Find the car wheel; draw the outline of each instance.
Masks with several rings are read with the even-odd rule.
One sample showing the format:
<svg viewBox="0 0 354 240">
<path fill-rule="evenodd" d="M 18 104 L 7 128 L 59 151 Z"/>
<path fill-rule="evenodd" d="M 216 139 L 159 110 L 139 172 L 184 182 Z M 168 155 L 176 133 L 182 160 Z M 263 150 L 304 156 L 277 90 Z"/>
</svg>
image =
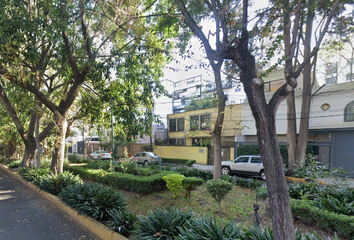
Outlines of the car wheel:
<svg viewBox="0 0 354 240">
<path fill-rule="evenodd" d="M 260 173 L 260 177 L 264 180 L 266 180 L 266 176 L 264 171 L 263 169 Z"/>
<path fill-rule="evenodd" d="M 144 163 L 145 167 L 146 166 L 149 164 L 148 160 L 145 160 Z"/>
<path fill-rule="evenodd" d="M 222 174 L 225 175 L 230 175 L 230 171 L 231 172 L 229 167 L 222 167 Z"/>
</svg>

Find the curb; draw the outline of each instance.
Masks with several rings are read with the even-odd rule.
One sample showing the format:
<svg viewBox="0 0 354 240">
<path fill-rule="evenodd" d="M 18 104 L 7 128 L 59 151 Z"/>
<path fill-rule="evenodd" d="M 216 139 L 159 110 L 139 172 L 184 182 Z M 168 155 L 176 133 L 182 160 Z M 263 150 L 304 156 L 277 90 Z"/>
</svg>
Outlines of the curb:
<svg viewBox="0 0 354 240">
<path fill-rule="evenodd" d="M 296 182 L 307 182 L 306 180 L 302 178 L 290 177 L 286 176 L 286 180 L 288 180 Z M 329 184 L 325 182 L 320 180 L 314 180 L 317 182 L 324 185 L 328 185 Z"/>
<path fill-rule="evenodd" d="M 68 215 L 78 223 L 94 234 L 98 237 L 105 240 L 127 240 L 129 239 L 113 231 L 101 223 L 87 216 L 81 215 L 75 210 L 67 206 L 57 197 L 53 195 L 41 190 L 31 183 L 24 180 L 22 178 L 18 173 L 12 171 L 5 166 L 0 163 L 0 168 L 8 173 L 17 180 L 32 190 L 36 191 L 40 196 L 46 199 L 52 203 L 56 207 Z"/>
</svg>

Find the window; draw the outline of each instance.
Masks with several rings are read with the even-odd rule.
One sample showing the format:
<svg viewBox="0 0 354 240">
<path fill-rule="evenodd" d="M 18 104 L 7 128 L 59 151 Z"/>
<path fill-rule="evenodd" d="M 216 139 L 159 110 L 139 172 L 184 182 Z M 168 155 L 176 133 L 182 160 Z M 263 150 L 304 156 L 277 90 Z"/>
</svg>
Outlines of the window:
<svg viewBox="0 0 354 240">
<path fill-rule="evenodd" d="M 344 121 L 347 122 L 354 121 L 354 101 L 350 102 L 345 108 L 344 117 Z"/>
<path fill-rule="evenodd" d="M 169 144 L 175 146 L 185 146 L 185 139 L 183 138 L 170 138 L 169 140 Z"/>
<path fill-rule="evenodd" d="M 260 157 L 252 157 L 251 162 L 252 163 L 262 163 L 262 161 Z"/>
<path fill-rule="evenodd" d="M 239 158 L 238 158 L 236 162 L 243 163 L 248 163 L 249 158 L 247 157 L 241 157 Z"/>
<path fill-rule="evenodd" d="M 210 114 L 204 114 L 206 115 L 191 116 L 190 119 L 190 130 L 205 130 L 210 129 Z"/>
<path fill-rule="evenodd" d="M 184 118 L 181 118 L 177 119 L 170 119 L 170 127 L 169 131 L 171 132 L 175 132 L 184 131 Z"/>
</svg>

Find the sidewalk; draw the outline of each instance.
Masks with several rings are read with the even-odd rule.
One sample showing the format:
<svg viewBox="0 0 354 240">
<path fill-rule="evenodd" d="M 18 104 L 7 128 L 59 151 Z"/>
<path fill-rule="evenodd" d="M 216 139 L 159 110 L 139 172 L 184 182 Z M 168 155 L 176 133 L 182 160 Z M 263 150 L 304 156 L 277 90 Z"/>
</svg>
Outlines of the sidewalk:
<svg viewBox="0 0 354 240">
<path fill-rule="evenodd" d="M 9 174 L 4 169 L 0 168 L 0 240 L 22 239 L 51 240 L 70 240 L 74 239 L 89 240 L 99 240 L 99 238 L 73 220 L 69 216 L 62 212 L 50 202 L 42 197 L 36 192 L 30 189 Z"/>
</svg>

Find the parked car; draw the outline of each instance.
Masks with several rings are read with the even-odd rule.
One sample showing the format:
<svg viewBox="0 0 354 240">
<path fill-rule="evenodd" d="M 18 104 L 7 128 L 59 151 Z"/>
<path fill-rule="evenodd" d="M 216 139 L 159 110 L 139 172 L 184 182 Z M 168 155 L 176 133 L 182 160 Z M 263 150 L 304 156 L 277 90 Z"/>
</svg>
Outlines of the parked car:
<svg viewBox="0 0 354 240">
<path fill-rule="evenodd" d="M 103 150 L 99 150 L 97 151 L 96 151 L 90 154 L 90 158 L 95 159 L 111 159 L 111 153 L 108 152 Z"/>
<path fill-rule="evenodd" d="M 222 174 L 227 175 L 233 175 L 231 174 L 241 175 L 256 176 L 261 178 L 265 181 L 266 177 L 264 170 L 264 167 L 262 161 L 261 156 L 255 155 L 243 155 L 231 161 L 222 161 Z"/>
<path fill-rule="evenodd" d="M 139 152 L 132 157 L 135 159 L 136 159 L 137 163 L 141 163 L 145 165 L 149 165 L 147 164 L 152 163 L 158 164 L 156 163 L 161 163 L 161 157 L 152 152 Z"/>
</svg>

